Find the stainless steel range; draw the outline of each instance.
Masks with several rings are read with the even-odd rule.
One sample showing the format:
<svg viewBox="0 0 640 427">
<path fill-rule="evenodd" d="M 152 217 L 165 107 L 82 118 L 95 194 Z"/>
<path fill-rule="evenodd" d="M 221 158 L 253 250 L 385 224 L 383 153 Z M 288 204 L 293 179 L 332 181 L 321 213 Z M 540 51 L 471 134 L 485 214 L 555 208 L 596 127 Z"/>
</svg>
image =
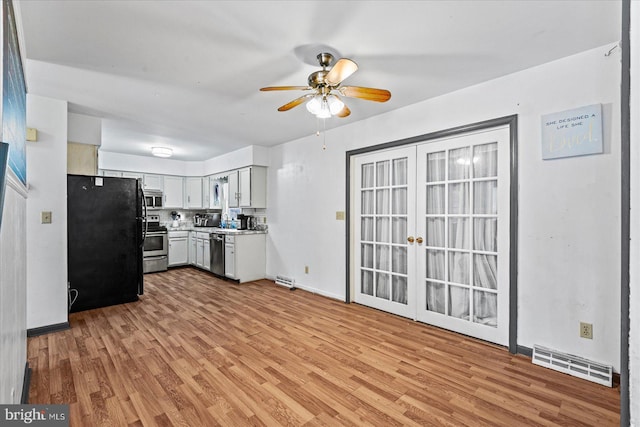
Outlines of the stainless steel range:
<svg viewBox="0 0 640 427">
<path fill-rule="evenodd" d="M 162 271 L 166 271 L 168 267 L 168 235 L 167 228 L 160 225 L 160 220 L 158 215 L 147 215 L 145 218 L 145 225 L 143 226 L 146 231 L 143 248 L 143 272 L 148 273 Z"/>
</svg>

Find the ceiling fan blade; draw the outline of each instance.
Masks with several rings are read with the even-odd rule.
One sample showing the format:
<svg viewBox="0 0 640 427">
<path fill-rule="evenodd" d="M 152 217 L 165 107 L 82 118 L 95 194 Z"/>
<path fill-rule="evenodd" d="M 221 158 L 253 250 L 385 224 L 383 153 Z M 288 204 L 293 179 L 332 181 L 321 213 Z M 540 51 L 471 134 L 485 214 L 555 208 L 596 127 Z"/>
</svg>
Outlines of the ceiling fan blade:
<svg viewBox="0 0 640 427">
<path fill-rule="evenodd" d="M 364 87 L 348 86 L 343 87 L 339 88 L 339 92 L 344 96 L 379 102 L 385 102 L 389 100 L 391 96 L 391 94 L 388 90 L 382 89 Z"/>
<path fill-rule="evenodd" d="M 278 108 L 278 111 L 287 111 L 301 104 L 308 98 L 314 96 L 314 94 L 307 94 L 295 99 L 284 105 Z"/>
<path fill-rule="evenodd" d="M 349 108 L 345 104 L 342 110 L 335 115 L 336 116 L 342 118 L 349 116 L 351 112 Z"/>
<path fill-rule="evenodd" d="M 291 90 L 310 90 L 311 88 L 312 87 L 304 86 L 274 86 L 270 87 L 266 87 L 260 88 L 260 91 L 272 91 Z"/>
<path fill-rule="evenodd" d="M 354 73 L 358 68 L 357 64 L 353 61 L 346 58 L 342 58 L 336 62 L 336 63 L 331 69 L 325 78 L 325 82 L 331 86 L 335 86 L 339 84 L 344 80 Z"/>
<path fill-rule="evenodd" d="M 351 112 L 350 110 L 344 102 L 344 101 L 341 97 L 334 93 L 330 95 L 333 96 L 343 103 L 343 107 L 338 113 L 334 114 L 336 116 L 342 118 L 349 116 Z"/>
</svg>

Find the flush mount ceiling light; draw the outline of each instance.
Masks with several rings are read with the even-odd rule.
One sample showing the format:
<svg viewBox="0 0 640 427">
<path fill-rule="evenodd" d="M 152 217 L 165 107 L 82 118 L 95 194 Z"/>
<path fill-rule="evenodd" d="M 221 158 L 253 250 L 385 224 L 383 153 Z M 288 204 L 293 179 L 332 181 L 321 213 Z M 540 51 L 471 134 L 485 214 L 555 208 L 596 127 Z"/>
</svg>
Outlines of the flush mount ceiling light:
<svg viewBox="0 0 640 427">
<path fill-rule="evenodd" d="M 333 62 L 333 56 L 329 53 L 319 53 L 316 58 L 323 69 L 308 76 L 308 86 L 279 86 L 265 87 L 259 90 L 264 91 L 301 90 L 313 92 L 295 99 L 280 107 L 277 111 L 287 111 L 307 101 L 307 110 L 319 118 L 328 118 L 333 116 L 346 117 L 350 114 L 350 110 L 341 99 L 341 97 L 357 98 L 369 101 L 384 102 L 390 100 L 391 94 L 388 90 L 365 87 L 349 86 L 341 86 L 342 81 L 353 74 L 359 68 L 355 62 L 346 58 L 339 59 L 331 68 L 327 69 Z"/>
<path fill-rule="evenodd" d="M 164 147 L 152 147 L 151 151 L 153 156 L 167 158 L 172 156 L 172 149 Z"/>
</svg>

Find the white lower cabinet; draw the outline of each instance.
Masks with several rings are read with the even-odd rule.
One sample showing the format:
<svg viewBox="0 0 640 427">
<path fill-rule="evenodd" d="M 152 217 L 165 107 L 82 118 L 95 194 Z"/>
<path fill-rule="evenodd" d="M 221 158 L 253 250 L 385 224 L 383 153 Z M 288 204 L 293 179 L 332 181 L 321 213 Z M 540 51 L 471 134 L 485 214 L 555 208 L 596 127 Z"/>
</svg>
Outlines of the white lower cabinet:
<svg viewBox="0 0 640 427">
<path fill-rule="evenodd" d="M 238 235 L 225 235 L 225 276 L 237 280 L 241 283 L 256 280 L 263 279 L 266 274 L 266 234 L 238 234 Z"/>
<path fill-rule="evenodd" d="M 210 270 L 210 246 L 209 233 L 196 232 L 196 266 L 206 270 Z"/>
<path fill-rule="evenodd" d="M 174 266 L 185 265 L 189 263 L 188 250 L 188 231 L 170 231 L 168 234 L 168 266 Z"/>
<path fill-rule="evenodd" d="M 196 232 L 190 230 L 189 235 L 189 247 L 188 251 L 189 263 L 191 265 L 196 265 Z"/>
</svg>

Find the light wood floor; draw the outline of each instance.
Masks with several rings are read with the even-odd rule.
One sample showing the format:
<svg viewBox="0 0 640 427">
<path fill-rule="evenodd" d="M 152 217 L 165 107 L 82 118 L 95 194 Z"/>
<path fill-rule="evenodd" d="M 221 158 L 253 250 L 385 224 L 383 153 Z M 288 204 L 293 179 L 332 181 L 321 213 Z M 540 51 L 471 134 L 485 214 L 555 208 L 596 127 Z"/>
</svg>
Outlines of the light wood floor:
<svg viewBox="0 0 640 427">
<path fill-rule="evenodd" d="M 190 268 L 184 268 L 145 276 L 147 290 L 140 302 L 71 314 L 71 330 L 28 339 L 28 360 L 33 371 L 29 400 L 34 404 L 69 403 L 72 426 L 112 425 L 205 426 L 227 425 L 386 426 L 413 425 L 446 426 L 619 426 L 619 391 L 533 365 L 525 356 L 515 356 L 501 348 L 358 305 L 344 303 L 299 290 L 291 291 L 267 281 L 238 285 Z"/>
</svg>

